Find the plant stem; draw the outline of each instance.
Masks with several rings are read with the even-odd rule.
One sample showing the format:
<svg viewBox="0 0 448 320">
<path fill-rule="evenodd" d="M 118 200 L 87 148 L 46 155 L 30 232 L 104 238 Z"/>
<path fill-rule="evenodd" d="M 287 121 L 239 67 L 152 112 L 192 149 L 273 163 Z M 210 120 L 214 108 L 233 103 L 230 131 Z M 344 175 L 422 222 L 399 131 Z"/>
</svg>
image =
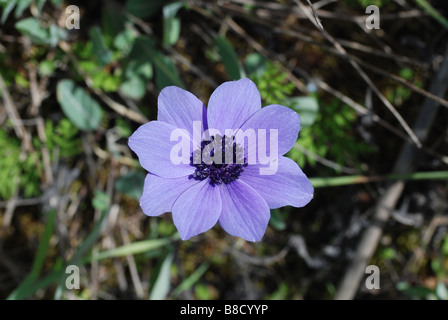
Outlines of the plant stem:
<svg viewBox="0 0 448 320">
<path fill-rule="evenodd" d="M 392 180 L 433 180 L 448 179 L 448 171 L 435 171 L 431 172 L 418 172 L 407 174 L 394 174 L 375 176 L 371 176 L 355 175 L 349 176 L 335 177 L 321 178 L 323 177 L 309 178 L 315 188 L 341 186 L 355 184 L 375 182 L 381 181 Z"/>
</svg>

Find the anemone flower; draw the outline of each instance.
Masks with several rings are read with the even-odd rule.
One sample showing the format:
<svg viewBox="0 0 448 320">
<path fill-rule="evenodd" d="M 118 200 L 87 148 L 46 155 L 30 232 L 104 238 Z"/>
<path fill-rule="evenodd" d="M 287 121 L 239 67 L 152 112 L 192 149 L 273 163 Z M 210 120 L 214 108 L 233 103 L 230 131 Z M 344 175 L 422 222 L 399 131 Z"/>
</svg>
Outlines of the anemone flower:
<svg viewBox="0 0 448 320">
<path fill-rule="evenodd" d="M 207 107 L 193 94 L 175 86 L 163 88 L 158 98 L 158 118 L 139 127 L 129 139 L 129 146 L 136 153 L 143 168 L 148 171 L 139 205 L 147 216 L 156 216 L 171 211 L 173 220 L 182 240 L 186 240 L 210 229 L 218 222 L 227 233 L 251 241 L 259 241 L 265 233 L 270 217 L 270 209 L 286 206 L 303 207 L 313 198 L 313 187 L 296 162 L 284 156 L 293 146 L 299 136 L 300 118 L 296 112 L 282 105 L 270 105 L 262 108 L 260 94 L 255 84 L 249 78 L 222 83 L 212 94 Z"/>
</svg>

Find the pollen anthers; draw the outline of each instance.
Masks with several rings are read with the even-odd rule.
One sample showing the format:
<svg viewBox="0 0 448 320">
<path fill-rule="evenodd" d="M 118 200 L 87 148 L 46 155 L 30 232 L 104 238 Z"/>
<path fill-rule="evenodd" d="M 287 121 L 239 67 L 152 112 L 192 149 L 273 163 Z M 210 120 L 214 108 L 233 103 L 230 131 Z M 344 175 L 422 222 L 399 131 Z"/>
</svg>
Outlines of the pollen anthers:
<svg viewBox="0 0 448 320">
<path fill-rule="evenodd" d="M 189 178 L 201 181 L 209 177 L 211 185 L 215 185 L 228 184 L 238 179 L 238 178 L 248 164 L 247 160 L 244 156 L 244 148 L 235 142 L 234 137 L 229 137 L 218 135 L 211 136 L 209 140 L 203 140 L 201 143 L 201 150 L 197 149 L 193 152 L 190 158 L 190 164 L 196 168 L 195 172 Z"/>
</svg>

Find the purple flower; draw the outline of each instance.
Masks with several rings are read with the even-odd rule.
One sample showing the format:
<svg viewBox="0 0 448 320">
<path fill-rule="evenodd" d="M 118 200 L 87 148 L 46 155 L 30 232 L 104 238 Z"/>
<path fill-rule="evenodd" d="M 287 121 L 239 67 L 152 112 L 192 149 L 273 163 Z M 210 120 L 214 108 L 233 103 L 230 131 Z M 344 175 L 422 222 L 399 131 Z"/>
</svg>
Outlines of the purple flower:
<svg viewBox="0 0 448 320">
<path fill-rule="evenodd" d="M 138 128 L 129 139 L 129 146 L 138 155 L 141 165 L 148 171 L 140 204 L 144 213 L 149 216 L 155 216 L 172 211 L 173 221 L 182 239 L 186 240 L 211 228 L 218 222 L 225 231 L 234 236 L 241 237 L 249 241 L 259 241 L 264 234 L 270 218 L 270 210 L 288 205 L 299 207 L 305 206 L 313 197 L 313 188 L 306 176 L 295 162 L 284 156 L 293 146 L 297 139 L 300 125 L 299 115 L 289 108 L 279 105 L 270 105 L 262 108 L 260 95 L 254 83 L 248 79 L 223 83 L 211 95 L 207 109 L 201 101 L 188 91 L 172 86 L 162 89 L 158 99 L 158 120 L 147 123 Z"/>
</svg>

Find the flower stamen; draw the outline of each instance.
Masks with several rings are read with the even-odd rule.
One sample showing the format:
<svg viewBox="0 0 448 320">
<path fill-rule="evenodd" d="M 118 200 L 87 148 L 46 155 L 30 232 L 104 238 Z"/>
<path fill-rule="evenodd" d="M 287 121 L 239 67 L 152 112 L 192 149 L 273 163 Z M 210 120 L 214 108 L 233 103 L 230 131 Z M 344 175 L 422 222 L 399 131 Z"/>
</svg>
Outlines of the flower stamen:
<svg viewBox="0 0 448 320">
<path fill-rule="evenodd" d="M 217 135 L 211 137 L 210 140 L 205 140 L 201 142 L 201 150 L 198 149 L 193 152 L 190 158 L 190 165 L 196 168 L 194 173 L 189 176 L 189 178 L 201 181 L 209 177 L 211 185 L 215 185 L 228 184 L 238 179 L 238 178 L 248 164 L 247 160 L 244 156 L 244 150 L 240 145 L 235 142 L 233 137 L 229 137 Z"/>
</svg>

